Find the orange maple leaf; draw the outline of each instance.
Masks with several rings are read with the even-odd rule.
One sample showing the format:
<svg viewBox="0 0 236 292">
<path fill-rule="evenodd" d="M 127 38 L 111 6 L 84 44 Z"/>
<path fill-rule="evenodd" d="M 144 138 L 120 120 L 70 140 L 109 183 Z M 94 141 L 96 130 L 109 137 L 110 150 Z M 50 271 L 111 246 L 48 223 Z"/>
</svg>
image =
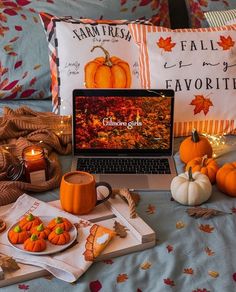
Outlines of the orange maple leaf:
<svg viewBox="0 0 236 292">
<path fill-rule="evenodd" d="M 203 111 L 205 115 L 208 113 L 209 109 L 210 106 L 214 106 L 213 105 L 212 101 L 208 98 L 206 98 L 202 95 L 195 95 L 195 99 L 192 100 L 190 104 L 195 106 L 194 111 L 194 116 L 202 111 Z"/>
<path fill-rule="evenodd" d="M 149 204 L 146 211 L 148 214 L 154 214 L 156 210 L 156 207 L 153 205 Z"/>
<path fill-rule="evenodd" d="M 216 253 L 213 251 L 212 251 L 208 246 L 207 248 L 206 246 L 205 251 L 208 256 L 212 256 Z"/>
<path fill-rule="evenodd" d="M 203 225 L 205 224 L 200 224 L 199 226 L 199 230 L 200 230 L 207 233 L 212 233 L 212 232 L 214 229 L 214 227 L 208 224 Z"/>
<path fill-rule="evenodd" d="M 117 277 L 117 283 L 121 283 L 126 281 L 128 278 L 127 274 L 119 274 Z"/>
<path fill-rule="evenodd" d="M 224 49 L 222 50 L 228 50 L 232 47 L 233 47 L 235 43 L 236 42 L 232 40 L 231 36 L 226 37 L 222 36 L 220 36 L 220 40 L 222 41 L 216 43 Z"/>
<path fill-rule="evenodd" d="M 193 275 L 194 272 L 192 268 L 185 268 L 183 272 L 185 274 Z"/>
<path fill-rule="evenodd" d="M 169 52 L 171 52 L 173 47 L 177 44 L 176 43 L 172 43 L 172 41 L 171 37 L 168 37 L 165 39 L 161 37 L 160 37 L 158 42 L 157 43 L 158 47 L 164 49 L 164 51 Z"/>
</svg>

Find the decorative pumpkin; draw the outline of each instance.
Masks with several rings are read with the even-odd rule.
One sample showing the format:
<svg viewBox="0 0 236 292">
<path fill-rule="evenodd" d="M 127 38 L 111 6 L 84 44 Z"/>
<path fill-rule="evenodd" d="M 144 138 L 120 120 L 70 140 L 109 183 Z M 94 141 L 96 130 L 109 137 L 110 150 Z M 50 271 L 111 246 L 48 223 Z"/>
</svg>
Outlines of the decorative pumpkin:
<svg viewBox="0 0 236 292">
<path fill-rule="evenodd" d="M 207 175 L 210 180 L 210 181 L 213 185 L 216 181 L 216 174 L 219 168 L 216 162 L 213 158 L 207 158 L 207 155 L 204 156 L 195 158 L 188 162 L 186 166 L 186 170 L 187 172 L 189 168 L 192 167 L 192 172 L 194 172 L 198 171 L 206 175 Z"/>
<path fill-rule="evenodd" d="M 236 197 L 236 160 L 235 162 L 229 163 L 224 164 L 218 171 L 216 177 L 216 181 L 218 189 L 228 195 L 234 197 Z"/>
<path fill-rule="evenodd" d="M 35 234 L 32 234 L 30 238 L 27 239 L 24 243 L 24 249 L 31 252 L 40 252 L 46 249 L 46 241 L 42 238 L 37 238 L 39 237 Z"/>
<path fill-rule="evenodd" d="M 211 145 L 207 138 L 203 136 L 199 136 L 196 130 L 194 129 L 191 136 L 186 138 L 181 144 L 179 150 L 180 154 L 180 158 L 184 163 L 188 163 L 191 160 L 197 157 L 201 157 L 205 155 L 207 155 L 210 159 L 212 156 L 213 151 Z"/>
<path fill-rule="evenodd" d="M 22 218 L 19 223 L 19 226 L 24 230 L 30 231 L 32 227 L 40 225 L 42 222 L 40 218 L 30 213 L 30 214 L 27 215 Z"/>
<path fill-rule="evenodd" d="M 192 171 L 191 166 L 188 171 L 188 172 L 183 173 L 173 178 L 172 182 L 171 183 L 171 192 L 172 196 L 175 200 L 181 204 L 186 205 L 199 205 L 206 201 L 210 198 L 212 191 L 212 186 L 209 179 L 206 175 L 199 172 L 196 172 L 192 173 Z"/>
<path fill-rule="evenodd" d="M 17 224 L 14 228 L 9 231 L 8 236 L 9 241 L 13 244 L 20 244 L 24 243 L 25 240 L 29 238 L 30 235 L 29 232 L 26 231 L 21 229 L 22 228 L 18 225 Z"/>
<path fill-rule="evenodd" d="M 131 84 L 131 74 L 129 64 L 123 60 L 115 56 L 110 57 L 109 52 L 101 46 L 94 46 L 91 50 L 92 53 L 96 48 L 100 48 L 104 53 L 106 57 L 98 57 L 91 61 L 86 64 L 85 69 L 85 84 L 86 88 L 130 88 Z"/>
<path fill-rule="evenodd" d="M 35 234 L 39 237 L 38 238 L 48 239 L 47 238 L 51 231 L 48 227 L 44 227 L 43 223 L 39 224 L 41 225 L 36 226 L 31 229 L 31 234 Z"/>
<path fill-rule="evenodd" d="M 70 240 L 70 234 L 66 231 L 62 229 L 64 228 L 58 227 L 57 227 L 49 234 L 48 239 L 52 244 L 58 245 L 62 245 L 68 243 Z"/>
<path fill-rule="evenodd" d="M 61 217 L 57 217 L 53 219 L 49 222 L 49 223 L 47 227 L 51 230 L 55 229 L 57 227 L 61 227 L 63 230 L 68 231 L 72 228 L 73 225 L 72 224 L 67 218 Z"/>
</svg>

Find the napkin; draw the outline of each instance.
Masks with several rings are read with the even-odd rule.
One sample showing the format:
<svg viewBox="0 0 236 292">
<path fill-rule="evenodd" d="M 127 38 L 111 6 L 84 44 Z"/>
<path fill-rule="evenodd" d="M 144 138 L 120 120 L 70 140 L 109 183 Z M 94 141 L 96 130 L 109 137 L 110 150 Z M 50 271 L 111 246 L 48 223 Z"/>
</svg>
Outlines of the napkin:
<svg viewBox="0 0 236 292">
<path fill-rule="evenodd" d="M 1 253 L 12 256 L 17 262 L 38 266 L 47 270 L 56 277 L 67 282 L 74 282 L 88 269 L 93 262 L 94 259 L 92 254 L 96 254 L 96 258 L 98 256 L 115 234 L 111 230 L 83 219 L 59 209 L 32 197 L 24 193 L 4 214 L 1 214 L 1 218 L 5 221 L 8 227 L 14 224 L 22 218 L 26 214 L 32 213 L 33 215 L 38 216 L 65 217 L 75 224 L 78 232 L 77 240 L 66 250 L 50 255 L 32 255 L 18 250 L 11 246 L 7 237 L 8 230 L 0 234 L 0 247 Z M 100 249 L 93 253 L 91 249 L 91 242 L 93 242 L 94 230 L 98 229 L 103 230 L 98 233 L 105 239 L 105 241 L 97 240 L 94 245 L 100 245 Z M 90 250 L 88 250 L 88 246 L 90 246 Z"/>
</svg>

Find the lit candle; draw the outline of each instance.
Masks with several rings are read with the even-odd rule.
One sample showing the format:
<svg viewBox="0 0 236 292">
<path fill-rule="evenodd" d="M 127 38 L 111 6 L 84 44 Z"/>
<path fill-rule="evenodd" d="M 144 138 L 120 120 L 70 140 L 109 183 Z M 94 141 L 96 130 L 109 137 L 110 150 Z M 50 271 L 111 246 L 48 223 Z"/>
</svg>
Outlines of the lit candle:
<svg viewBox="0 0 236 292">
<path fill-rule="evenodd" d="M 45 157 L 43 148 L 33 145 L 34 146 L 29 146 L 24 149 L 22 154 L 24 162 L 25 173 L 25 177 L 26 181 L 33 184 L 37 183 L 44 182 L 47 180 L 47 176 L 48 168 L 46 157 Z"/>
</svg>

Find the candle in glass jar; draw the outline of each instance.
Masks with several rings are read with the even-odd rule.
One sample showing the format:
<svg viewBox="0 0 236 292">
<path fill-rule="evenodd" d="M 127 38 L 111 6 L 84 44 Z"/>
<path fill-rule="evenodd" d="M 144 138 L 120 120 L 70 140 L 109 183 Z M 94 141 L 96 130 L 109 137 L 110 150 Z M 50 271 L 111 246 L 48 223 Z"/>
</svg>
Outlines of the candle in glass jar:
<svg viewBox="0 0 236 292">
<path fill-rule="evenodd" d="M 24 163 L 25 173 L 25 177 L 26 181 L 33 184 L 37 183 L 44 182 L 47 180 L 48 172 L 47 160 L 46 159 L 43 148 L 33 145 L 34 146 L 29 146 L 24 149 L 22 154 Z"/>
</svg>

